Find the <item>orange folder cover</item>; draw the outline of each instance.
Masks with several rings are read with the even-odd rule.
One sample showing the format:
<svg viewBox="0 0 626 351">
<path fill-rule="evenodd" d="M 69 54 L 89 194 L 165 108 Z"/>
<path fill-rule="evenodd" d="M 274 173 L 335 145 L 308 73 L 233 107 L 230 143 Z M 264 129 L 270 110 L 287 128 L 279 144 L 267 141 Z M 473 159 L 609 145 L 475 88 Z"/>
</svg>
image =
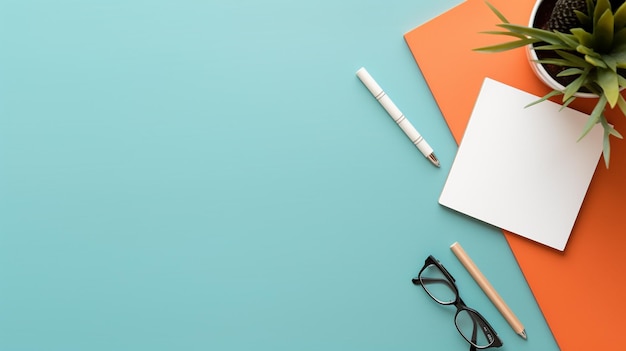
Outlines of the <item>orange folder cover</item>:
<svg viewBox="0 0 626 351">
<path fill-rule="evenodd" d="M 626 282 L 623 271 L 626 266 L 623 249 L 626 245 L 626 149 L 626 140 L 612 138 L 610 168 L 606 169 L 603 159 L 599 162 L 565 250 L 561 252 L 505 231 L 504 234 L 561 350 L 626 349 L 626 334 L 623 330 L 626 305 L 623 300 L 626 295 Z M 541 97 L 551 91 L 533 75 L 523 48 L 501 53 L 476 53 L 473 48 L 511 40 L 507 37 L 481 34 L 481 31 L 494 30 L 499 20 L 482 0 L 467 0 L 454 8 L 405 34 L 406 41 L 456 141 L 460 142 L 484 78 L 488 77 Z M 489 0 L 511 23 L 527 25 L 535 0 Z M 610 111 L 606 114 L 617 130 L 626 136 L 626 119 L 617 111 Z M 569 106 L 589 114 L 595 103 L 595 99 L 578 99 Z M 532 325 L 526 327 L 532 338 Z"/>
</svg>

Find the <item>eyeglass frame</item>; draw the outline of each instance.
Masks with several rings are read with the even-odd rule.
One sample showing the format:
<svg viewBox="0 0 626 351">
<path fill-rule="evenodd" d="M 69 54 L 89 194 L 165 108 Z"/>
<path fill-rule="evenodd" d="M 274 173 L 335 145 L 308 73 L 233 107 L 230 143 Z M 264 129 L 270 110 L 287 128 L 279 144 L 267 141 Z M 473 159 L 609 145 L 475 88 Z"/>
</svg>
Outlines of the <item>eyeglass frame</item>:
<svg viewBox="0 0 626 351">
<path fill-rule="evenodd" d="M 430 254 L 425 261 L 424 265 L 419 272 L 417 278 L 412 278 L 413 285 L 421 285 L 425 292 L 436 302 L 442 305 L 452 305 L 457 309 L 454 320 L 455 326 L 457 330 L 461 335 L 471 346 L 469 351 L 474 351 L 477 349 L 485 349 L 493 347 L 501 347 L 503 344 L 497 333 L 485 318 L 477 311 L 467 306 L 461 298 L 455 282 L 455 279 L 441 263 Z M 422 284 L 423 280 L 421 276 L 425 269 L 432 265 L 436 266 L 443 274 L 446 279 L 445 282 L 452 290 L 455 294 L 455 300 L 450 302 L 445 302 L 438 299 Z M 475 326 L 479 325 L 482 329 L 489 343 L 487 346 L 478 345 L 467 338 L 460 328 L 455 319 L 461 311 L 467 311 L 474 321 L 474 326 L 473 337 L 474 339 L 477 330 Z M 477 321 L 475 317 L 479 319 Z"/>
</svg>

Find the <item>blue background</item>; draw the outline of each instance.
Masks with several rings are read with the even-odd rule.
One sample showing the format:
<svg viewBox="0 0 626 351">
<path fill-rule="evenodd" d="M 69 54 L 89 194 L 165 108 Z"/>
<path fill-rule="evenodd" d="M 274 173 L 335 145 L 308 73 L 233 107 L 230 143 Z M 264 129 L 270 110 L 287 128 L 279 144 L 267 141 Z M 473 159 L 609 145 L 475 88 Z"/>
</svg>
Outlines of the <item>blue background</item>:
<svg viewBox="0 0 626 351">
<path fill-rule="evenodd" d="M 468 348 L 453 326 L 453 308 L 439 306 L 410 281 L 432 253 L 454 274 L 465 302 L 485 314 L 505 343 L 501 350 L 558 350 L 557 346 L 500 230 L 442 208 L 437 201 L 457 147 L 403 39 L 403 34 L 457 4 L 458 0 L 422 1 L 290 1 L 110 0 L 88 1 L 0 0 L 0 350 L 463 350 Z M 364 65 L 436 150 L 443 167 L 432 167 L 407 139 L 354 75 Z M 458 240 L 526 326 L 528 342 L 516 335 L 448 248 Z"/>
</svg>

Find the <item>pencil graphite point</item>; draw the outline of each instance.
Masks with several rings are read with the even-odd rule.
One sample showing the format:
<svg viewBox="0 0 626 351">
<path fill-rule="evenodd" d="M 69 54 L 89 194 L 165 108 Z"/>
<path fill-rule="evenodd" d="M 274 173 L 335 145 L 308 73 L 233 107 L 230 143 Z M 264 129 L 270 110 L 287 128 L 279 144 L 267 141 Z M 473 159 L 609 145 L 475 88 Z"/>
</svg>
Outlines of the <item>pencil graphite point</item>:
<svg viewBox="0 0 626 351">
<path fill-rule="evenodd" d="M 522 330 L 519 334 L 523 339 L 527 340 L 527 335 L 525 330 Z"/>
</svg>

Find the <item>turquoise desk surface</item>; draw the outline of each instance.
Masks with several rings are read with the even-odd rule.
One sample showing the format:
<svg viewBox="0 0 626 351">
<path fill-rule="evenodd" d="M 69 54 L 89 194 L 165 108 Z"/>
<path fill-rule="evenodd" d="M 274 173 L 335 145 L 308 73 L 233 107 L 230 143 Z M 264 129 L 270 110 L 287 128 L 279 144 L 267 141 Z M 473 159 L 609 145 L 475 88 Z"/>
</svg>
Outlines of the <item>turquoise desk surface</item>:
<svg viewBox="0 0 626 351">
<path fill-rule="evenodd" d="M 155 0 L 69 1 L 3 0 L 0 5 L 0 293 L 0 350 L 154 350 L 468 350 L 453 324 L 454 308 L 439 306 L 411 282 L 429 253 L 435 255 L 455 276 L 464 301 L 484 314 L 506 344 L 500 350 L 557 350 L 557 345 L 500 230 L 442 208 L 437 201 L 457 147 L 403 39 L 404 33 L 457 4 L 459 0 L 421 1 L 247 1 Z M 421 155 L 354 75 L 364 65 L 436 150 L 443 166 L 438 170 Z M 448 248 L 459 240 L 528 329 L 528 342 L 516 335 Z"/>
</svg>

